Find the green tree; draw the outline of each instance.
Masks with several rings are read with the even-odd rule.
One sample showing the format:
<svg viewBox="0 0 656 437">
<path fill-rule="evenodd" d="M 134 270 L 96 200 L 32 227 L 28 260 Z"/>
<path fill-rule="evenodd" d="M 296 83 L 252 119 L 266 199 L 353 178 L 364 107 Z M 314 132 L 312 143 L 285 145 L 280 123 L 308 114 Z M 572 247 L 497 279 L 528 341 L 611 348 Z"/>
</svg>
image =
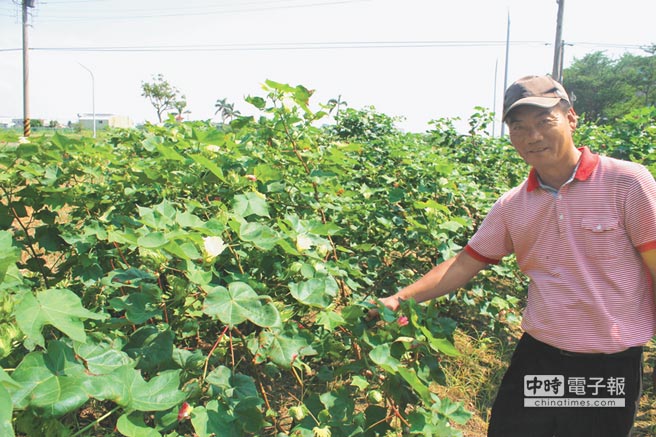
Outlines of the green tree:
<svg viewBox="0 0 656 437">
<path fill-rule="evenodd" d="M 651 47 L 644 49 L 650 56 L 640 56 L 627 53 L 618 59 L 611 59 L 602 52 L 594 52 L 574 61 L 570 68 L 565 69 L 564 76 L 564 83 L 575 101 L 574 105 L 578 113 L 584 115 L 587 120 L 602 124 L 606 124 L 624 116 L 633 109 L 645 106 L 653 106 L 656 101 L 656 57 Z"/>
<path fill-rule="evenodd" d="M 176 119 L 181 120 L 183 119 L 183 113 L 188 113 L 191 111 L 185 111 L 187 104 L 186 98 L 183 94 L 174 104 L 174 108 L 176 111 Z"/>
<path fill-rule="evenodd" d="M 625 55 L 618 61 L 617 68 L 621 71 L 623 76 L 627 77 L 628 81 L 634 88 L 631 109 L 637 106 L 656 106 L 656 57 L 653 52 L 651 56 L 643 56 Z"/>
<path fill-rule="evenodd" d="M 186 105 L 186 99 L 184 95 L 181 95 L 179 90 L 164 79 L 163 74 L 158 74 L 153 77 L 152 82 L 146 82 L 142 81 L 142 96 L 148 99 L 156 111 L 159 123 L 162 123 L 162 116 L 167 110 L 176 109 L 182 104 L 183 109 Z"/>
<path fill-rule="evenodd" d="M 239 111 L 234 109 L 234 104 L 227 102 L 226 98 L 221 99 L 217 99 L 215 106 L 216 110 L 214 115 L 220 114 L 222 121 L 225 125 L 225 122 L 232 119 L 235 117 L 240 115 Z"/>
<path fill-rule="evenodd" d="M 340 109 L 343 105 L 345 108 L 348 104 L 346 101 L 342 100 L 342 96 L 340 94 L 336 99 L 334 98 L 329 100 L 327 104 L 327 105 L 329 109 L 329 113 L 332 113 L 333 110 L 335 110 L 335 118 L 336 120 L 339 116 Z"/>
</svg>

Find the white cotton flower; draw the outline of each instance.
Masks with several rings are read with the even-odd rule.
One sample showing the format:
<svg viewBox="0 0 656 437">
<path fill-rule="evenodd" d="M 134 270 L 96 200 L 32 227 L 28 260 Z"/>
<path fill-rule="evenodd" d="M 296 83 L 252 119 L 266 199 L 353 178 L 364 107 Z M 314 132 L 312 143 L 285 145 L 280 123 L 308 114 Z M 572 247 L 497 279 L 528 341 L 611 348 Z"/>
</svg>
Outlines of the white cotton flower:
<svg viewBox="0 0 656 437">
<path fill-rule="evenodd" d="M 329 426 L 322 427 L 318 427 L 318 426 L 313 428 L 313 435 L 316 437 L 331 437 L 331 431 Z"/>
<path fill-rule="evenodd" d="M 221 238 L 216 236 L 210 237 L 203 237 L 204 244 L 204 248 L 207 255 L 212 258 L 217 256 L 221 254 L 227 247 L 225 243 Z"/>
<path fill-rule="evenodd" d="M 220 147 L 216 145 L 211 144 L 206 147 L 206 148 L 208 151 L 215 152 L 217 153 L 221 151 L 221 149 Z"/>
<path fill-rule="evenodd" d="M 313 242 L 312 241 L 307 235 L 302 234 L 297 236 L 296 247 L 299 251 L 303 251 L 308 249 L 312 246 Z"/>
</svg>

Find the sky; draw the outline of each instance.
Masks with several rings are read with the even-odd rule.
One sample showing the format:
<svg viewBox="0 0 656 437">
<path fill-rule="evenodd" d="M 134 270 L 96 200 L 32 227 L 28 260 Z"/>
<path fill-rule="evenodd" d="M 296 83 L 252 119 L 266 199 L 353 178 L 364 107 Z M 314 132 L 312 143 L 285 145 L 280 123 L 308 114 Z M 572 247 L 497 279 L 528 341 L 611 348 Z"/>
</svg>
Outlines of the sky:
<svg viewBox="0 0 656 437">
<path fill-rule="evenodd" d="M 156 111 L 141 94 L 141 85 L 160 73 L 187 98 L 190 120 L 220 120 L 214 113 L 216 100 L 225 98 L 246 116 L 257 112 L 243 99 L 250 95 L 265 96 L 262 85 L 266 79 L 316 90 L 311 100 L 313 107 L 339 96 L 353 109 L 372 107 L 377 111 L 402 119 L 397 126 L 408 131 L 423 132 L 430 128 L 428 121 L 443 118 L 461 119 L 455 123 L 461 129 L 478 106 L 501 112 L 506 63 L 506 35 L 510 19 L 508 84 L 524 75 L 552 73 L 558 6 L 556 0 L 192 0 L 35 0 L 28 27 L 30 118 L 76 122 L 78 114 L 95 112 L 129 116 L 135 123 L 157 122 Z M 565 68 L 588 53 L 602 51 L 614 59 L 625 53 L 646 54 L 639 47 L 656 43 L 656 0 L 624 0 L 620 3 L 591 0 L 565 0 L 563 30 Z M 0 117 L 22 118 L 22 27 L 19 0 L 0 0 Z"/>
</svg>

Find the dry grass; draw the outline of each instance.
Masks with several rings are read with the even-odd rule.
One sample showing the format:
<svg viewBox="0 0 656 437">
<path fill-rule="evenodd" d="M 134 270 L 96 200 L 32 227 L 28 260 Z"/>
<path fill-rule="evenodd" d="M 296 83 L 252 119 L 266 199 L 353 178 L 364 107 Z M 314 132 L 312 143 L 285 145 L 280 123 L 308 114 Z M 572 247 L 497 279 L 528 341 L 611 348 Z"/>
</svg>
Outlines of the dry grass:
<svg viewBox="0 0 656 437">
<path fill-rule="evenodd" d="M 464 437 L 485 437 L 491 407 L 498 387 L 508 364 L 518 337 L 517 333 L 504 339 L 472 336 L 458 329 L 455 334 L 455 344 L 462 353 L 462 357 L 441 361 L 446 378 L 446 385 L 437 387 L 438 396 L 448 397 L 451 401 L 462 401 L 469 412 L 473 413 L 472 418 L 464 425 L 453 424 L 454 428 L 462 430 Z M 656 435 L 656 384 L 652 376 L 656 362 L 656 342 L 652 340 L 645 348 L 644 358 L 643 393 L 634 428 L 633 437 L 652 437 Z"/>
<path fill-rule="evenodd" d="M 654 367 L 656 363 L 656 343 L 653 338 L 652 341 L 646 345 L 643 358 L 643 366 L 644 371 L 643 378 L 643 394 L 640 401 L 640 406 L 635 423 L 633 437 L 651 437 L 656 435 L 656 385 L 653 377 Z"/>
<path fill-rule="evenodd" d="M 455 345 L 463 354 L 459 357 L 442 361 L 442 366 L 446 379 L 446 385 L 437 387 L 438 395 L 449 398 L 450 400 L 463 402 L 466 409 L 474 414 L 472 418 L 464 425 L 453 424 L 454 428 L 461 430 L 465 437 L 485 437 L 487 430 L 487 422 L 492 404 L 496 395 L 497 388 L 500 383 L 517 340 L 516 336 L 509 336 L 504 339 L 475 336 L 470 335 L 458 329 L 454 336 Z"/>
</svg>

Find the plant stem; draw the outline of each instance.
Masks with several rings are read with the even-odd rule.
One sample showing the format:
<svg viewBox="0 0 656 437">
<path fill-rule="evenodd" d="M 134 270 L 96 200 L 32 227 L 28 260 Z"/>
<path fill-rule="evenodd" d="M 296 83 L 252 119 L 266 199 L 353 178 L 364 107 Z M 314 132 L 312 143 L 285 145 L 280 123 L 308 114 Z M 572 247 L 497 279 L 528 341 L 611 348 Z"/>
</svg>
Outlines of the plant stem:
<svg viewBox="0 0 656 437">
<path fill-rule="evenodd" d="M 225 326 L 225 327 L 221 334 L 211 349 L 205 362 L 203 375 L 202 380 L 204 382 L 206 378 L 209 361 L 214 351 L 218 346 L 218 345 L 227 331 L 229 326 Z"/>
<path fill-rule="evenodd" d="M 1 188 L 7 199 L 8 205 L 12 214 L 14 218 L 22 229 L 25 234 L 25 237 L 28 243 L 27 248 L 32 255 L 32 258 L 36 259 L 40 257 L 39 256 L 34 248 L 33 244 L 34 244 L 27 227 L 25 225 L 21 220 L 17 212 L 10 202 L 10 195 L 4 187 Z M 44 283 L 47 289 L 49 287 L 49 283 L 47 275 L 42 265 L 39 262 L 39 269 L 43 278 Z M 31 213 L 34 214 L 34 211 Z"/>
</svg>

